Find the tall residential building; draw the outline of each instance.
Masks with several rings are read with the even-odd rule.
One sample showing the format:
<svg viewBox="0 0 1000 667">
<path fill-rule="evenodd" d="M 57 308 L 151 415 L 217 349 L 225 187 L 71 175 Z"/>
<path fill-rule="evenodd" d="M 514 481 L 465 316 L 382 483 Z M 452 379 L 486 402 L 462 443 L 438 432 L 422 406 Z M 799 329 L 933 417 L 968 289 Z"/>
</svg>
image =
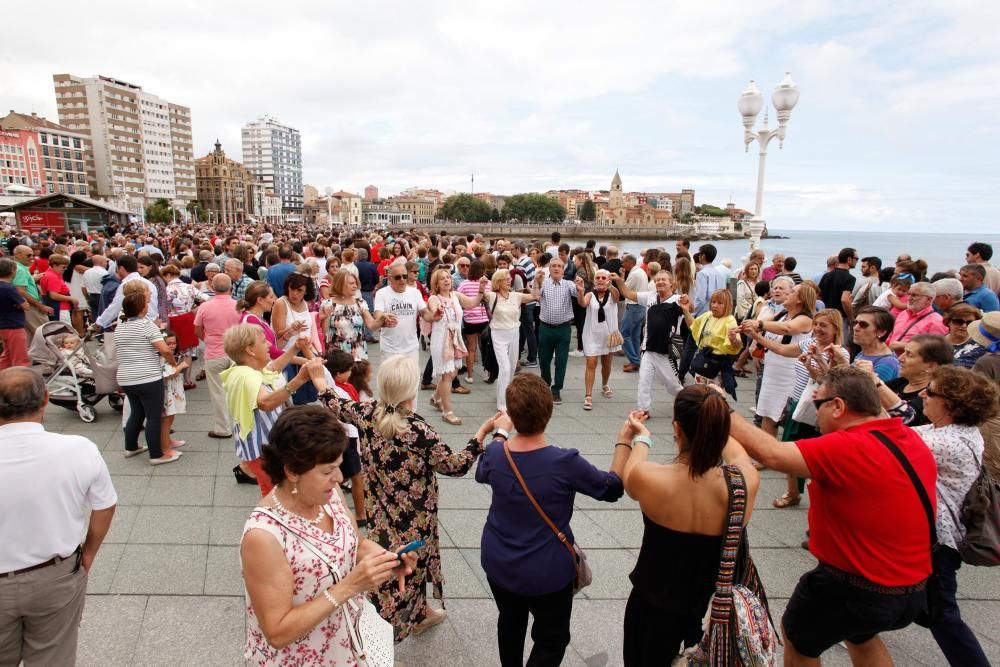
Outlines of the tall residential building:
<svg viewBox="0 0 1000 667">
<path fill-rule="evenodd" d="M 368 201 L 372 201 L 379 198 L 379 194 L 378 188 L 374 185 L 369 185 L 364 188 L 364 199 Z"/>
<path fill-rule="evenodd" d="M 214 152 L 196 160 L 197 193 L 199 201 L 214 222 L 226 224 L 240 224 L 246 222 L 248 218 L 262 215 L 264 189 L 259 180 L 240 163 L 227 157 L 220 144 L 217 140 Z"/>
<path fill-rule="evenodd" d="M 164 198 L 177 207 L 196 199 L 196 189 L 190 109 L 144 91 L 140 86 L 106 76 L 83 78 L 68 74 L 54 74 L 53 79 L 60 124 L 87 137 L 91 144 L 93 159 L 87 161 L 88 183 L 91 196 L 116 202 L 137 213 L 157 199 Z"/>
<path fill-rule="evenodd" d="M 243 164 L 262 181 L 266 189 L 271 190 L 282 198 L 282 210 L 284 214 L 301 215 L 303 208 L 303 191 L 301 137 L 299 131 L 282 124 L 272 117 L 263 116 L 259 119 L 249 123 L 242 128 Z"/>
<path fill-rule="evenodd" d="M 0 120 L 0 190 L 20 190 L 23 194 L 28 190 L 37 195 L 60 193 L 87 196 L 92 196 L 87 183 L 86 163 L 91 160 L 89 142 L 86 136 L 36 115 L 11 112 Z"/>
</svg>

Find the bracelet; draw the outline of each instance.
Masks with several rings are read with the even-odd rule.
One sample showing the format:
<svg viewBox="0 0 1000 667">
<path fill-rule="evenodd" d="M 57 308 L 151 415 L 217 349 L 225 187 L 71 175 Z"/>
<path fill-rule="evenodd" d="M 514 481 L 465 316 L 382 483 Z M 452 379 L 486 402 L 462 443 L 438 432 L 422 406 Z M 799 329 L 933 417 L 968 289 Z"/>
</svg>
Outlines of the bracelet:
<svg viewBox="0 0 1000 667">
<path fill-rule="evenodd" d="M 645 435 L 637 435 L 632 438 L 632 443 L 633 445 L 638 442 L 643 444 L 650 448 L 652 447 L 652 443 L 650 437 Z"/>
<path fill-rule="evenodd" d="M 493 435 L 494 438 L 501 437 L 506 441 L 510 439 L 509 432 L 502 428 L 495 428 Z"/>
<path fill-rule="evenodd" d="M 634 447 L 631 444 L 623 442 L 620 442 L 615 444 L 616 448 L 620 446 L 628 447 L 630 450 Z"/>
<path fill-rule="evenodd" d="M 329 591 L 328 589 L 323 589 L 323 595 L 326 599 L 333 607 L 335 609 L 339 607 L 340 603 L 336 599 Z"/>
</svg>

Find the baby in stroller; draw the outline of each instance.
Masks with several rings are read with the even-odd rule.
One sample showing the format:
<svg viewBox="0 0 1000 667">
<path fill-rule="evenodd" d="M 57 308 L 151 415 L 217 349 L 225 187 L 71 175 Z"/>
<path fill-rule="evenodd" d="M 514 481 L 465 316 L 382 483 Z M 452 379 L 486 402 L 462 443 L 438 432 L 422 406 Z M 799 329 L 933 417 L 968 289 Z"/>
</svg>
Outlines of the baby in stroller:
<svg viewBox="0 0 1000 667">
<path fill-rule="evenodd" d="M 68 366 L 72 367 L 78 377 L 93 378 L 93 370 L 90 365 L 85 354 L 78 352 L 83 342 L 78 335 L 68 334 L 64 336 L 59 348 L 59 353 L 65 361 Z"/>
</svg>

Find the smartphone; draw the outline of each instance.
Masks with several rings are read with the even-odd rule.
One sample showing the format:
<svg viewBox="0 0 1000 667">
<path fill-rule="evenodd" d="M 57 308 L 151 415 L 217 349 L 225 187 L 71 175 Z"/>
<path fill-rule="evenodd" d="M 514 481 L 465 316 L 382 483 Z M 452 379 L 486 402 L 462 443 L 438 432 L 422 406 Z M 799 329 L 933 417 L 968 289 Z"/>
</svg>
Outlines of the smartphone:
<svg viewBox="0 0 1000 667">
<path fill-rule="evenodd" d="M 425 546 L 425 541 L 421 540 L 414 540 L 395 553 L 399 556 L 404 554 L 415 550 Z"/>
</svg>

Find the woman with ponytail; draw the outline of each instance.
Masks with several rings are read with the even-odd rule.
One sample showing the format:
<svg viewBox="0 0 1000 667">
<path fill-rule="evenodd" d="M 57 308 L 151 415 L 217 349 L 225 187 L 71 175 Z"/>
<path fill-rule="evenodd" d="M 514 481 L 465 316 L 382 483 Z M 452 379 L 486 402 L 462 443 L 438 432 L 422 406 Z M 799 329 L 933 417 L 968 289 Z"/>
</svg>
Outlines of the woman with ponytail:
<svg viewBox="0 0 1000 667">
<path fill-rule="evenodd" d="M 368 538 L 380 544 L 403 545 L 422 539 L 426 545 L 417 550 L 418 562 L 414 576 L 408 579 L 403 594 L 394 582 L 379 588 L 371 598 L 381 616 L 396 627 L 396 640 L 400 641 L 411 633 L 417 634 L 445 620 L 445 612 L 432 609 L 426 600 L 426 583 L 433 583 L 434 597 L 443 598 L 443 580 L 439 547 L 437 474 L 460 477 L 466 474 L 481 454 L 495 427 L 512 428 L 509 418 L 499 412 L 488 419 L 462 450 L 453 451 L 435 429 L 413 410 L 420 374 L 416 362 L 408 355 L 393 355 L 381 362 L 376 377 L 377 400 L 360 402 L 341 398 L 326 382 L 321 370 L 312 377 L 320 398 L 341 420 L 357 427 L 365 482 L 365 512 L 357 512 L 368 518 Z"/>
<path fill-rule="evenodd" d="M 648 460 L 651 449 L 656 447 L 644 423 L 647 418 L 640 410 L 630 413 L 626 437 L 617 446 L 631 448 L 624 470 L 625 492 L 638 501 L 643 514 L 644 535 L 637 563 L 630 576 L 633 586 L 626 608 L 624 624 L 624 665 L 629 666 L 668 664 L 683 648 L 695 646 L 702 638 L 702 622 L 716 585 L 721 551 L 729 515 L 730 492 L 720 461 L 736 467 L 743 478 L 746 491 L 744 525 L 748 522 L 759 485 L 759 475 L 742 446 L 729 437 L 730 409 L 719 388 L 694 384 L 683 389 L 675 398 L 673 428 L 678 454 L 671 464 L 658 464 Z"/>
</svg>

